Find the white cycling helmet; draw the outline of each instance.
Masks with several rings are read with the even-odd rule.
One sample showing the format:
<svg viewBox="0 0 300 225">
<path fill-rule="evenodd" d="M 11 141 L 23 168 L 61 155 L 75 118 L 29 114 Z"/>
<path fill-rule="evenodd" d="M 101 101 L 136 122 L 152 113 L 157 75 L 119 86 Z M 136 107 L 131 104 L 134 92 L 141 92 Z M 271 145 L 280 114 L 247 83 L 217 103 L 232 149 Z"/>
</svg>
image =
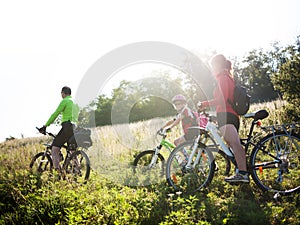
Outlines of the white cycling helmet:
<svg viewBox="0 0 300 225">
<path fill-rule="evenodd" d="M 183 95 L 179 94 L 180 95 L 177 95 L 172 98 L 172 102 L 174 103 L 178 101 L 185 102 L 186 104 L 186 99 Z"/>
</svg>

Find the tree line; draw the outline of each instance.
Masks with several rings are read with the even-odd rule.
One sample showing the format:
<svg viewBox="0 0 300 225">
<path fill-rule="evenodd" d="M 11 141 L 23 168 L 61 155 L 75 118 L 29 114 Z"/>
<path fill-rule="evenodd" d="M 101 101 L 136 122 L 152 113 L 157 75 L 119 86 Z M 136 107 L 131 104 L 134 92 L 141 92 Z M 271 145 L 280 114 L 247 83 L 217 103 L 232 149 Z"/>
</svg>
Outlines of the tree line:
<svg viewBox="0 0 300 225">
<path fill-rule="evenodd" d="M 85 126 L 100 126 L 145 120 L 157 117 L 166 117 L 176 114 L 170 100 L 173 96 L 180 93 L 187 96 L 189 106 L 195 109 L 195 104 L 199 101 L 212 97 L 212 93 L 214 82 L 213 76 L 208 75 L 207 67 L 203 67 L 203 71 L 200 71 L 205 79 L 198 81 L 193 80 L 193 78 L 183 73 L 178 72 L 177 76 L 172 75 L 172 71 L 157 71 L 147 78 L 133 82 L 124 80 L 120 82 L 119 86 L 112 90 L 111 97 L 103 94 L 98 97 L 86 107 L 81 110 L 80 117 L 81 124 Z M 250 95 L 252 103 L 271 101 L 280 98 L 287 101 L 286 109 L 287 120 L 299 120 L 300 86 L 300 36 L 297 36 L 295 43 L 283 46 L 278 42 L 273 43 L 268 50 L 262 49 L 255 49 L 249 52 L 242 58 L 230 58 L 233 63 L 234 74 L 236 81 L 247 88 Z M 202 58 L 205 63 L 216 52 L 211 52 Z"/>
</svg>

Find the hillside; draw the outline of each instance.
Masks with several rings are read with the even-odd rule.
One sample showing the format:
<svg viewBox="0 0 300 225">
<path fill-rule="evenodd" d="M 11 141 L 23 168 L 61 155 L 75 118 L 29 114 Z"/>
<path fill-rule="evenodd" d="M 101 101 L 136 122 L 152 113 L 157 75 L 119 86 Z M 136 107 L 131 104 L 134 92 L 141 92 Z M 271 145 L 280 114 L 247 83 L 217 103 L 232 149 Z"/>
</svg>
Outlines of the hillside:
<svg viewBox="0 0 300 225">
<path fill-rule="evenodd" d="M 299 224 L 300 219 L 299 198 L 299 193 L 288 196 L 282 196 L 276 199 L 272 193 L 263 193 L 251 180 L 250 185 L 231 186 L 223 181 L 224 176 L 221 171 L 217 172 L 210 186 L 200 192 L 190 196 L 175 192 L 165 183 L 164 178 L 154 177 L 143 177 L 133 173 L 131 165 L 136 154 L 143 150 L 154 148 L 158 141 L 154 134 L 163 123 L 165 119 L 155 119 L 127 125 L 109 126 L 93 129 L 93 136 L 94 144 L 87 152 L 91 160 L 92 170 L 91 177 L 87 184 L 79 184 L 63 180 L 43 179 L 37 175 L 30 172 L 29 167 L 30 160 L 33 155 L 43 150 L 42 143 L 52 140 L 45 137 L 14 140 L 0 143 L 0 224 L 156 224 L 277 224 Z M 273 102 L 252 106 L 252 110 L 259 108 L 269 109 L 270 117 L 262 122 L 266 124 L 281 123 L 280 102 Z M 174 129 L 168 139 L 172 140 L 179 135 L 179 129 Z M 242 120 L 244 128 L 246 121 Z"/>
</svg>

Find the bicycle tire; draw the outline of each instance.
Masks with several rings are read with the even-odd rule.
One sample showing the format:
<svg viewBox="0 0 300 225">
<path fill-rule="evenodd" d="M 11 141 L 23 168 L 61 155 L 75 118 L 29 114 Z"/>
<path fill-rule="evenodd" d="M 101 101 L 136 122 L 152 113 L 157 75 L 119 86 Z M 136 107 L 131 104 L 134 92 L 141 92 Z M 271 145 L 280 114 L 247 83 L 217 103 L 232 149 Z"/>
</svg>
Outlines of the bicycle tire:
<svg viewBox="0 0 300 225">
<path fill-rule="evenodd" d="M 172 152 L 169 157 L 167 161 L 166 168 L 166 178 L 169 185 L 172 186 L 175 191 L 180 191 L 184 193 L 193 193 L 205 187 L 207 187 L 213 178 L 215 170 L 215 166 L 214 157 L 211 151 L 207 150 L 203 144 L 198 144 L 198 150 L 202 150 L 201 158 L 198 164 L 193 168 L 187 169 L 182 163 L 182 162 L 186 163 L 186 157 L 184 153 L 183 148 L 189 155 L 194 142 L 192 141 L 188 141 L 177 146 Z M 197 154 L 196 152 L 193 161 Z"/>
<path fill-rule="evenodd" d="M 159 153 L 158 152 L 158 157 L 156 161 L 155 168 L 151 167 L 150 169 L 149 166 L 150 165 L 153 155 L 155 154 L 155 150 L 145 150 L 137 155 L 133 163 L 133 169 L 134 173 L 137 173 L 137 171 L 142 171 L 142 173 L 143 173 L 149 170 L 158 169 L 158 171 L 160 174 L 160 176 L 164 176 L 165 166 L 165 160 L 163 156 Z"/>
<path fill-rule="evenodd" d="M 50 172 L 52 170 L 53 166 L 53 162 L 51 157 L 48 153 L 42 152 L 38 153 L 32 158 L 32 159 L 29 166 L 32 172 L 37 173 L 42 173 L 46 171 Z"/>
<path fill-rule="evenodd" d="M 252 177 L 254 181 L 257 185 L 262 191 L 269 191 L 284 194 L 289 194 L 300 190 L 300 136 L 297 134 L 293 134 L 290 136 L 283 132 L 275 132 L 275 134 L 270 134 L 261 139 L 251 152 L 250 159 L 250 172 Z M 282 153 L 276 152 L 275 146 L 274 137 L 280 149 Z M 277 156 L 276 154 L 280 154 Z"/>
<path fill-rule="evenodd" d="M 91 167 L 90 166 L 90 162 L 89 158 L 85 152 L 81 150 L 77 150 L 69 156 L 66 160 L 66 162 L 64 165 L 65 176 L 67 180 L 72 181 L 74 181 L 78 183 L 85 183 L 89 179 Z"/>
<path fill-rule="evenodd" d="M 231 168 L 231 162 L 228 157 L 223 151 L 219 150 L 215 153 L 217 154 L 213 154 L 214 156 L 216 168 L 215 166 L 215 173 L 216 171 L 218 175 L 219 174 L 223 176 L 228 176 L 230 174 Z M 207 149 L 210 150 L 210 148 Z M 213 150 L 212 152 L 214 152 Z"/>
</svg>

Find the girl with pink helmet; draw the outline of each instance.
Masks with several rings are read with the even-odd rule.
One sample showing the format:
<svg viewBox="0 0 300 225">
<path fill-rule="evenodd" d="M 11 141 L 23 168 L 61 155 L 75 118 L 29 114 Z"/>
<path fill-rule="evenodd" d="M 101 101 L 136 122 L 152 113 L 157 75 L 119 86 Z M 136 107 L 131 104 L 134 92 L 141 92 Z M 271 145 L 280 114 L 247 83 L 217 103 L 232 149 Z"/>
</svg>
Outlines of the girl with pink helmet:
<svg viewBox="0 0 300 225">
<path fill-rule="evenodd" d="M 188 107 L 186 97 L 180 94 L 173 96 L 172 101 L 173 105 L 177 112 L 177 114 L 174 119 L 171 120 L 166 123 L 162 128 L 163 129 L 171 129 L 177 125 L 181 122 L 182 127 L 184 135 L 178 138 L 173 143 L 177 146 L 182 143 L 188 140 L 192 140 L 199 133 L 195 130 L 189 130 L 188 128 L 192 126 L 199 126 L 197 122 L 197 115 Z"/>
</svg>

